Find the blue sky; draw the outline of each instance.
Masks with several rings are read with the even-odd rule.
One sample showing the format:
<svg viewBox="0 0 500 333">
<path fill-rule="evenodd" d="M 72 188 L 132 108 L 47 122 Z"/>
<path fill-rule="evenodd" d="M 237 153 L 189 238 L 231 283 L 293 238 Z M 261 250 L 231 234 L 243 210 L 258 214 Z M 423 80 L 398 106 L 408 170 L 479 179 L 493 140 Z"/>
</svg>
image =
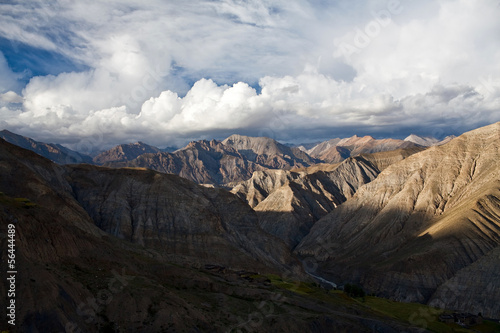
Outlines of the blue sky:
<svg viewBox="0 0 500 333">
<path fill-rule="evenodd" d="M 258 136 L 263 135 L 291 143 L 368 134 L 378 137 L 403 137 L 411 133 L 439 137 L 455 134 L 500 120 L 500 2 L 496 0 L 382 1 L 261 0 L 179 1 L 136 1 L 45 2 L 27 1 L 0 2 L 0 127 L 41 140 L 60 143 L 81 151 L 100 150 L 115 144 L 139 140 L 160 146 L 180 146 L 190 140 L 224 137 L 234 133 Z"/>
</svg>

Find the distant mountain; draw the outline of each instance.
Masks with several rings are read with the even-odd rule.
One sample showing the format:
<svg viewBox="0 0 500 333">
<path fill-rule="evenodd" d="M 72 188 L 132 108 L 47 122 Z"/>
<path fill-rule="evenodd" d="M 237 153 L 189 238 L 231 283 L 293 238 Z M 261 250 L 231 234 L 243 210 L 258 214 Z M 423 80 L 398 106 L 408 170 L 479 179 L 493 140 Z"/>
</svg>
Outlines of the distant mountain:
<svg viewBox="0 0 500 333">
<path fill-rule="evenodd" d="M 306 152 L 311 156 L 320 156 L 324 151 L 328 150 L 333 147 L 336 147 L 338 144 L 342 139 L 338 138 L 334 138 L 327 141 L 321 142 L 309 148 L 304 152 Z"/>
<path fill-rule="evenodd" d="M 122 144 L 117 146 L 111 149 L 101 153 L 93 159 L 94 163 L 98 164 L 102 164 L 114 162 L 120 162 L 133 160 L 143 154 L 148 153 L 157 153 L 162 151 L 158 148 L 154 147 L 141 142 L 136 142 L 138 143 Z"/>
<path fill-rule="evenodd" d="M 293 144 L 287 144 L 287 146 L 291 147 L 295 147 L 305 152 L 308 150 L 321 143 L 321 141 L 317 141 L 319 142 L 306 143 L 300 144 L 299 145 Z"/>
<path fill-rule="evenodd" d="M 25 306 L 18 308 L 16 322 L 19 326 L 45 323 L 45 331 L 59 331 L 69 319 L 85 327 L 92 327 L 99 318 L 89 321 L 78 311 L 97 290 L 107 290 L 108 282 L 117 275 L 135 276 L 143 306 L 155 303 L 152 299 L 159 292 L 175 303 L 183 299 L 162 290 L 161 283 L 154 287 L 150 284 L 157 279 L 186 286 L 188 276 L 201 274 L 190 272 L 183 278 L 170 277 L 171 269 L 164 259 L 181 265 L 202 267 L 207 264 L 239 270 L 282 273 L 294 270 L 297 277 L 301 276 L 299 263 L 291 257 L 287 248 L 280 240 L 266 233 L 258 227 L 256 213 L 247 205 L 226 191 L 205 188 L 174 175 L 161 174 L 150 170 L 110 169 L 87 165 L 59 166 L 40 156 L 0 140 L 0 157 L 2 161 L 2 172 L 0 176 L 0 220 L 6 229 L 8 223 L 14 224 L 19 237 L 16 241 L 16 260 L 27 274 L 19 274 L 17 299 L 22 299 Z M 130 322 L 131 316 L 119 317 L 124 305 L 117 299 L 114 307 L 108 308 L 107 315 L 115 321 Z M 134 315 L 137 305 L 125 306 Z M 40 318 L 33 318 L 32 310 L 36 308 Z M 112 297 L 133 298 L 129 293 Z M 2 282 L 0 290 L 3 294 L 7 290 Z M 6 251 L 2 251 L 2 260 L 6 260 Z M 149 289 L 149 297 L 144 294 L 144 288 Z M 6 236 L 0 242 L 6 246 Z M 151 269 L 144 267 L 152 264 L 155 268 Z M 201 279 L 195 286 L 202 286 Z M 98 331 L 90 328 L 84 331 Z"/>
<path fill-rule="evenodd" d="M 417 144 L 426 147 L 432 146 L 438 143 L 439 141 L 438 139 L 431 137 L 423 137 L 413 134 L 410 135 L 404 139 L 404 141 L 416 143 Z"/>
<path fill-rule="evenodd" d="M 450 141 L 456 137 L 452 135 L 446 137 L 442 140 L 439 140 L 435 138 L 431 137 L 423 137 L 413 134 L 412 134 L 407 137 L 403 140 L 408 142 L 412 142 L 421 146 L 428 147 L 432 146 L 436 146 L 444 144 Z"/>
<path fill-rule="evenodd" d="M 160 151 L 164 152 L 168 152 L 168 153 L 177 151 L 180 148 L 175 147 L 167 146 L 169 147 L 161 148 Z"/>
<path fill-rule="evenodd" d="M 204 140 L 192 142 L 185 147 L 172 153 L 157 152 L 143 154 L 129 161 L 116 161 L 103 164 L 112 167 L 141 167 L 168 173 L 173 173 L 201 184 L 223 185 L 249 179 L 254 171 L 269 169 L 290 169 L 294 167 L 303 167 L 312 165 L 319 162 L 298 149 L 288 147 L 268 138 L 256 138 L 234 135 L 221 142 L 217 140 Z"/>
<path fill-rule="evenodd" d="M 310 232 L 295 249 L 304 259 L 312 255 L 318 262 L 318 274 L 337 283 L 355 282 L 362 285 L 368 292 L 404 301 L 418 302 L 496 317 L 500 311 L 500 255 L 500 169 L 498 165 L 500 158 L 500 122 L 463 134 L 444 145 L 432 147 L 389 166 L 373 181 L 359 188 L 354 196 L 314 224 Z"/>
<path fill-rule="evenodd" d="M 176 174 L 200 184 L 224 184 L 230 182 L 240 181 L 249 178 L 254 171 L 266 169 L 260 165 L 249 160 L 232 147 L 227 146 L 216 140 L 203 140 L 190 143 L 184 148 L 171 153 L 160 152 L 143 154 L 132 160 L 119 162 L 110 162 L 103 165 L 114 167 L 137 167 L 146 168 L 166 173 Z"/>
<path fill-rule="evenodd" d="M 30 150 L 55 162 L 59 164 L 91 163 L 93 162 L 91 157 L 77 152 L 57 144 L 50 144 L 36 141 L 28 137 L 25 137 L 11 132 L 7 130 L 2 130 L 0 133 L 0 137 L 6 141 L 17 146 Z"/>
<path fill-rule="evenodd" d="M 395 150 L 374 153 L 368 154 L 360 154 L 359 157 L 361 157 L 372 165 L 380 172 L 384 171 L 389 166 L 405 159 L 412 155 L 427 149 L 426 147 L 416 146 L 415 147 L 403 148 Z"/>
<path fill-rule="evenodd" d="M 232 135 L 221 142 L 225 145 L 232 147 L 245 156 L 248 160 L 269 168 L 276 169 L 289 169 L 293 167 L 305 167 L 320 162 L 316 159 L 312 158 L 307 154 L 297 148 L 287 146 L 280 143 L 273 139 L 265 137 L 251 137 L 239 135 Z"/>
<path fill-rule="evenodd" d="M 361 154 L 373 153 L 387 151 L 395 150 L 403 148 L 407 148 L 416 147 L 417 145 L 412 142 L 394 139 L 385 139 L 377 140 L 370 136 L 359 137 L 355 135 L 353 137 L 342 139 L 338 138 L 323 142 L 308 150 L 307 153 L 311 156 L 329 163 L 337 163 L 342 161 L 349 157 L 357 156 Z"/>
<path fill-rule="evenodd" d="M 445 144 L 449 142 L 455 138 L 457 137 L 455 135 L 451 135 L 446 137 L 442 140 L 440 141 L 435 145 L 441 145 Z"/>
</svg>

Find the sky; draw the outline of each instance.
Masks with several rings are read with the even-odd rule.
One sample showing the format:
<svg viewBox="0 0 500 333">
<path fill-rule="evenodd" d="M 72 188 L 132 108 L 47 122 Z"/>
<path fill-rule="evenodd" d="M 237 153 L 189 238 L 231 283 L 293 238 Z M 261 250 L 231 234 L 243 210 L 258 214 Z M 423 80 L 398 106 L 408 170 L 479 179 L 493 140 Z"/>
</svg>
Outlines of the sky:
<svg viewBox="0 0 500 333">
<path fill-rule="evenodd" d="M 253 136 L 267 136 L 283 142 L 312 142 L 338 137 L 369 135 L 379 138 L 403 138 L 412 133 L 440 138 L 500 121 L 500 0 L 337 0 L 220 0 L 150 1 L 128 0 L 116 1 L 22 0 L 0 2 L 0 127 L 41 141 L 59 143 L 82 152 L 91 153 L 121 143 L 141 141 L 161 147 L 182 146 L 191 140 L 224 138 L 234 133 Z"/>
</svg>

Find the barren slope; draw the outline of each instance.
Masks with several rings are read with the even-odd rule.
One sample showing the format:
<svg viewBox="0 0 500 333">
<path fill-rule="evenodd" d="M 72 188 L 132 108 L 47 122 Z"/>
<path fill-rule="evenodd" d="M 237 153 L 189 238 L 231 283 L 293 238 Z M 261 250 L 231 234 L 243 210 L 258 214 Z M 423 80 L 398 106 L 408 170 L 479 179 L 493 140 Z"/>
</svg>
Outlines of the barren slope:
<svg viewBox="0 0 500 333">
<path fill-rule="evenodd" d="M 106 169 L 89 166 L 72 166 L 69 174 L 70 182 L 76 198 L 86 210 L 97 226 L 113 235 L 151 248 L 160 249 L 176 257 L 184 257 L 186 261 L 201 264 L 210 263 L 244 269 L 251 267 L 264 271 L 268 267 L 274 267 L 281 271 L 286 264 L 295 265 L 282 242 L 261 230 L 255 212 L 247 205 L 233 195 L 223 190 L 205 188 L 175 175 L 168 175 L 149 170 L 115 169 Z"/>
<path fill-rule="evenodd" d="M 426 302 L 431 300 L 437 289 L 465 268 L 482 258 L 488 258 L 488 254 L 500 244 L 500 170 L 498 166 L 500 141 L 500 122 L 466 133 L 442 146 L 430 148 L 386 168 L 376 180 L 360 188 L 355 196 L 316 223 L 309 234 L 296 249 L 303 257 L 312 256 L 319 261 L 322 274 L 339 282 L 354 281 L 362 283 L 369 291 L 403 300 Z M 477 275 L 491 283 L 491 291 L 486 298 L 470 296 L 460 307 L 465 310 L 472 304 L 481 304 L 483 314 L 498 316 L 500 293 L 500 282 L 495 276 L 475 271 Z M 476 287 L 464 284 L 459 287 L 473 295 Z M 457 303 L 451 299 L 441 298 L 442 305 L 448 306 Z M 498 264 L 498 258 L 491 256 L 488 262 Z M 460 281 L 458 276 L 454 282 Z"/>
</svg>

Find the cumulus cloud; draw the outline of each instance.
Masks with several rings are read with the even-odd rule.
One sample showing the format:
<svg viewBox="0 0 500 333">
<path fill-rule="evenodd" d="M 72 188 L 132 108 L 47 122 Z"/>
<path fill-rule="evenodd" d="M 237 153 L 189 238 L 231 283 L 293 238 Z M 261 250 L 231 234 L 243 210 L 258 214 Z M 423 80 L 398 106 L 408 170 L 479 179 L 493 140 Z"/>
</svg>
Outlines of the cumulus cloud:
<svg viewBox="0 0 500 333">
<path fill-rule="evenodd" d="M 458 133 L 488 123 L 500 120 L 500 48 L 497 39 L 500 34 L 500 6 L 494 0 L 476 1 L 364 1 L 362 6 L 343 0 L 334 3 L 293 1 L 198 1 L 177 3 L 129 1 L 125 3 L 109 2 L 84 4 L 59 1 L 46 5 L 37 1 L 0 6 L 0 37 L 59 53 L 88 70 L 33 77 L 21 92 L 17 78 L 0 53 L 0 124 L 12 130 L 41 139 L 64 143 L 80 150 L 102 149 L 116 143 L 139 140 L 162 146 L 185 143 L 189 139 L 220 137 L 236 132 L 253 135 L 264 135 L 283 140 L 304 140 L 361 134 L 384 136 L 401 136 L 410 132 L 439 136 Z"/>
<path fill-rule="evenodd" d="M 23 98 L 16 93 L 12 91 L 8 91 L 8 92 L 1 94 L 0 95 L 0 101 L 7 103 L 21 103 L 23 102 Z"/>
</svg>

